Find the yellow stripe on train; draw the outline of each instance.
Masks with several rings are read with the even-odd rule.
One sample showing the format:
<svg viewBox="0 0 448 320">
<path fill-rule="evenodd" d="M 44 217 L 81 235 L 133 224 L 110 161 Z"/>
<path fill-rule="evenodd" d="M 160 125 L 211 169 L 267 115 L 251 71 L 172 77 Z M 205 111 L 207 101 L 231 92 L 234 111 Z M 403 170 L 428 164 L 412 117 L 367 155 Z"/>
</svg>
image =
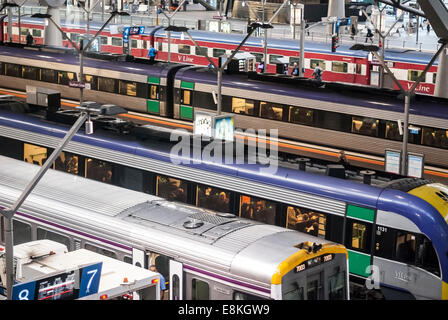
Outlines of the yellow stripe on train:
<svg viewBox="0 0 448 320">
<path fill-rule="evenodd" d="M 448 283 L 447 283 L 443 281 L 442 282 L 442 292 L 441 299 L 444 300 L 448 300 Z"/>
<path fill-rule="evenodd" d="M 276 285 L 281 284 L 283 276 L 284 276 L 293 269 L 297 266 L 306 261 L 321 255 L 333 253 L 338 254 L 345 254 L 348 260 L 348 254 L 347 250 L 343 245 L 333 244 L 323 244 L 321 249 L 314 253 L 304 249 L 299 250 L 295 253 L 289 257 L 278 266 L 271 280 L 271 284 Z"/>
<path fill-rule="evenodd" d="M 421 186 L 409 191 L 408 193 L 416 196 L 428 202 L 441 214 L 444 219 L 448 222 L 448 187 L 442 184 L 436 183 L 432 183 Z"/>
</svg>

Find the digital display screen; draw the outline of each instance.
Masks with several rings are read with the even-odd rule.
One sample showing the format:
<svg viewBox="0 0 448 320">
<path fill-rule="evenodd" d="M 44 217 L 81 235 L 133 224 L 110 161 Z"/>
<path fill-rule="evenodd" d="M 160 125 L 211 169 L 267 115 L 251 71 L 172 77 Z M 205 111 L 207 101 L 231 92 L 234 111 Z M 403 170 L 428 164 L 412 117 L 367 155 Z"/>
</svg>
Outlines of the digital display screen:
<svg viewBox="0 0 448 320">
<path fill-rule="evenodd" d="M 299 265 L 294 269 L 295 273 L 301 272 L 303 271 L 322 264 L 328 262 L 332 261 L 334 258 L 334 254 L 327 254 L 325 255 L 319 256 L 308 260 Z"/>
<path fill-rule="evenodd" d="M 215 120 L 215 124 L 214 126 L 215 130 L 215 134 L 214 138 L 217 139 L 228 141 L 233 141 L 234 139 L 234 120 L 233 116 L 227 116 L 223 117 L 216 117 Z"/>
<path fill-rule="evenodd" d="M 36 282 L 36 294 L 37 292 L 36 300 L 71 300 L 75 299 L 75 294 L 74 290 L 75 282 L 75 270 L 70 272 L 66 273 L 44 279 Z"/>
</svg>

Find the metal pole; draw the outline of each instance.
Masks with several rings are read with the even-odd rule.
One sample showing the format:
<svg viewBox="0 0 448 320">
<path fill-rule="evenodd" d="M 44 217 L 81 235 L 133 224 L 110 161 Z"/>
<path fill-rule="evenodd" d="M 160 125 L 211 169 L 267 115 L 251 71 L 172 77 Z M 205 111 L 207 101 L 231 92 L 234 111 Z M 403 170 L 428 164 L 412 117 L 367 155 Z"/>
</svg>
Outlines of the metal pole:
<svg viewBox="0 0 448 320">
<path fill-rule="evenodd" d="M 296 37 L 296 4 L 293 5 L 294 10 L 293 15 L 293 39 L 297 38 Z"/>
<path fill-rule="evenodd" d="M 168 31 L 168 62 L 171 62 L 171 49 L 170 51 L 171 47 L 171 31 Z M 168 19 L 168 24 L 170 27 L 171 23 L 171 17 L 167 17 Z"/>
<path fill-rule="evenodd" d="M 405 97 L 405 105 L 404 114 L 405 114 L 403 126 L 403 143 L 402 150 L 401 175 L 406 176 L 407 176 L 407 165 L 408 143 L 408 138 L 409 116 L 410 96 L 411 92 L 406 92 Z"/>
<path fill-rule="evenodd" d="M 7 8 L 8 20 L 8 25 L 7 29 L 8 33 L 8 38 L 9 42 L 12 42 L 12 8 L 10 7 Z"/>
<path fill-rule="evenodd" d="M 303 71 L 304 67 L 304 63 L 305 43 L 305 22 L 303 18 L 303 11 L 302 13 L 302 17 L 300 27 L 301 25 L 301 29 L 300 48 L 299 67 L 299 75 L 300 77 L 304 77 L 304 73 Z"/>
<path fill-rule="evenodd" d="M 18 10 L 18 21 L 19 41 L 18 43 L 21 44 L 21 8 L 19 5 Z"/>
<path fill-rule="evenodd" d="M 13 229 L 12 218 L 23 203 L 44 175 L 51 165 L 52 165 L 63 149 L 72 138 L 87 119 L 89 114 L 84 111 L 72 127 L 42 166 L 38 172 L 28 184 L 17 200 L 11 207 L 10 209 L 0 211 L 6 217 L 5 242 L 6 251 L 5 255 L 6 263 L 7 295 L 8 300 L 12 300 L 12 289 L 14 282 L 13 257 L 14 257 L 13 250 Z"/>
<path fill-rule="evenodd" d="M 223 70 L 221 66 L 219 69 L 218 67 L 217 84 L 218 88 L 217 103 L 217 114 L 220 115 L 221 115 L 222 111 L 222 80 Z"/>
</svg>

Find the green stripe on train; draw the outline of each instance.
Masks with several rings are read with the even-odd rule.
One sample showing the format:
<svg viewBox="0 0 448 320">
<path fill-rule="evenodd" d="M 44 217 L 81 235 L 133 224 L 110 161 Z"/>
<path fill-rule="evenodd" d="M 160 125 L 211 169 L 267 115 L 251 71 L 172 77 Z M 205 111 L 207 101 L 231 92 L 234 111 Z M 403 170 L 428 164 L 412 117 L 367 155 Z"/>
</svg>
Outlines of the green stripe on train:
<svg viewBox="0 0 448 320">
<path fill-rule="evenodd" d="M 185 81 L 181 81 L 181 88 L 189 89 L 193 90 L 194 88 L 194 83 Z"/>
<path fill-rule="evenodd" d="M 374 220 L 375 211 L 371 209 L 356 206 L 348 204 L 347 207 L 347 217 L 351 217 L 368 221 L 373 222 Z"/>
<path fill-rule="evenodd" d="M 370 276 L 370 275 L 371 274 L 366 272 L 367 267 L 371 265 L 370 255 L 359 253 L 354 251 L 348 250 L 349 258 L 349 272 L 360 276 L 366 277 L 366 278 Z"/>
<path fill-rule="evenodd" d="M 147 82 L 150 83 L 156 84 L 160 84 L 160 78 L 158 77 L 152 77 L 148 76 Z"/>
<path fill-rule="evenodd" d="M 159 101 L 151 100 L 147 100 L 147 112 L 149 113 L 153 113 L 160 114 L 160 103 Z"/>
<path fill-rule="evenodd" d="M 180 105 L 180 116 L 182 119 L 186 119 L 193 120 L 193 107 L 189 106 Z"/>
</svg>

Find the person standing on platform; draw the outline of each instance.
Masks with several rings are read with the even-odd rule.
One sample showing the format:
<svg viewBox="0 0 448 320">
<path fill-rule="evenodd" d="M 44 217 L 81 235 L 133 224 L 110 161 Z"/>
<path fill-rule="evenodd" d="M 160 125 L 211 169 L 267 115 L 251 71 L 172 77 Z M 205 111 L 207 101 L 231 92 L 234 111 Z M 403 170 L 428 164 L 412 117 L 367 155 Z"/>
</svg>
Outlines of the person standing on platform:
<svg viewBox="0 0 448 320">
<path fill-rule="evenodd" d="M 34 40 L 34 39 L 30 32 L 28 32 L 26 38 L 26 44 L 27 46 L 31 46 L 33 44 Z"/>
<path fill-rule="evenodd" d="M 294 64 L 291 74 L 293 76 L 299 76 L 299 68 L 296 62 L 294 62 Z"/>
<path fill-rule="evenodd" d="M 157 50 L 151 45 L 151 46 L 148 52 L 148 55 L 150 62 L 154 62 L 156 54 L 157 54 Z"/>
<path fill-rule="evenodd" d="M 160 300 L 164 300 L 164 292 L 166 289 L 166 281 L 163 275 L 157 271 L 157 269 L 155 265 L 151 265 L 150 267 L 150 271 L 159 273 L 160 277 Z"/>
<path fill-rule="evenodd" d="M 318 62 L 312 74 L 313 77 L 314 75 L 314 79 L 318 81 L 322 81 L 322 74 L 323 72 L 319 65 L 319 64 Z"/>
<path fill-rule="evenodd" d="M 341 150 L 339 154 L 338 163 L 339 164 L 343 165 L 345 169 L 347 169 L 349 165 L 349 163 L 347 157 L 345 153 L 345 151 Z"/>
<path fill-rule="evenodd" d="M 370 28 L 367 28 L 367 33 L 365 42 L 367 42 L 367 41 L 369 38 L 372 43 L 373 43 L 373 38 L 372 40 L 373 34 Z"/>
<path fill-rule="evenodd" d="M 261 61 L 258 65 L 257 67 L 259 72 L 259 73 L 263 73 L 264 72 L 265 64 L 264 66 L 264 61 Z"/>
</svg>

